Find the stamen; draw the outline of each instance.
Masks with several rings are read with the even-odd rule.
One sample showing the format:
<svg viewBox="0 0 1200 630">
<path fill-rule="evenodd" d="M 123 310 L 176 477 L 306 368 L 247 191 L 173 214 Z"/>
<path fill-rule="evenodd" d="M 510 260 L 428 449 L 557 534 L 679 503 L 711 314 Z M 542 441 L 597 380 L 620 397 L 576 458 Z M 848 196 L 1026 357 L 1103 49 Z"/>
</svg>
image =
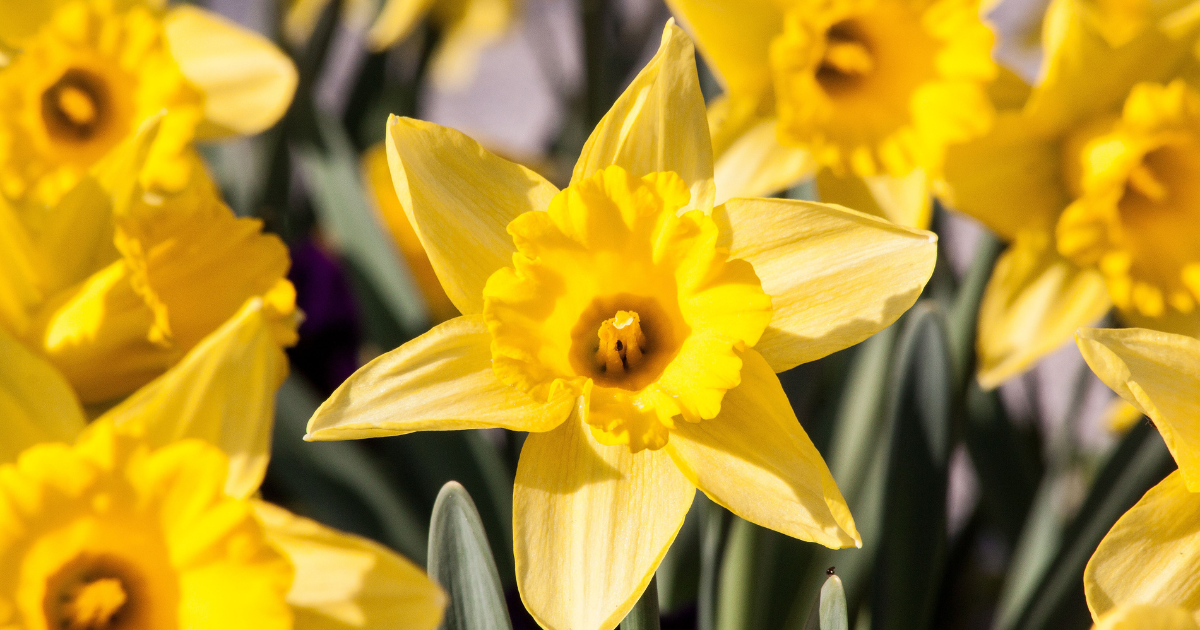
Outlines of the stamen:
<svg viewBox="0 0 1200 630">
<path fill-rule="evenodd" d="M 94 122 L 98 113 L 95 103 L 90 95 L 80 88 L 70 85 L 66 85 L 58 92 L 58 106 L 63 115 L 76 125 L 83 126 Z"/>
<path fill-rule="evenodd" d="M 862 43 L 855 41 L 845 41 L 831 40 L 828 44 L 822 62 L 822 67 L 828 68 L 846 75 L 865 75 L 871 72 L 874 66 L 873 59 L 868 49 Z"/>
<path fill-rule="evenodd" d="M 1144 163 L 1140 163 L 1132 169 L 1128 178 L 1128 186 L 1145 197 L 1155 202 L 1162 202 L 1167 196 L 1167 188 Z"/>
<path fill-rule="evenodd" d="M 121 581 L 116 578 L 102 578 L 80 584 L 63 595 L 65 600 L 62 617 L 64 630 L 102 630 L 109 627 L 110 623 L 125 605 L 127 601 L 127 595 Z"/>
<path fill-rule="evenodd" d="M 646 344 L 646 338 L 641 329 L 639 316 L 636 312 L 618 311 L 614 317 L 603 322 L 598 330 L 599 342 L 596 359 L 608 375 L 619 375 L 635 367 L 641 362 Z"/>
</svg>

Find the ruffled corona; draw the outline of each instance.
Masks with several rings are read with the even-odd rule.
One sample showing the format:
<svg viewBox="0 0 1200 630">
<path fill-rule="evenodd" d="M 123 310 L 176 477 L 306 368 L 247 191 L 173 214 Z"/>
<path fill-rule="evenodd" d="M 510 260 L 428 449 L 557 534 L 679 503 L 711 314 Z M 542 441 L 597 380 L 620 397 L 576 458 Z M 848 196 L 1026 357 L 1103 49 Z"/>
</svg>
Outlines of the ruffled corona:
<svg viewBox="0 0 1200 630">
<path fill-rule="evenodd" d="M 770 56 L 779 122 L 777 133 L 782 144 L 808 146 L 820 164 L 863 177 L 878 175 L 903 176 L 918 168 L 938 174 L 946 145 L 980 137 L 990 127 L 994 113 L 983 86 L 996 75 L 991 55 L 993 33 L 979 20 L 977 3 L 967 0 L 943 0 L 909 3 L 894 0 L 804 0 L 787 13 L 783 32 L 771 43 Z"/>
<path fill-rule="evenodd" d="M 1122 311 L 1154 319 L 1175 313 L 1192 315 L 1200 298 L 1200 190 L 1200 96 L 1179 80 L 1168 85 L 1140 84 L 1130 93 L 1121 118 L 1110 131 L 1091 140 L 1084 149 L 1080 183 L 1082 194 L 1064 211 L 1057 224 L 1057 244 L 1059 252 L 1081 266 L 1097 268 L 1104 274 L 1112 300 Z"/>
<path fill-rule="evenodd" d="M 182 187 L 187 166 L 177 159 L 203 117 L 203 95 L 185 79 L 166 47 L 161 20 L 146 8 L 138 7 L 117 13 L 108 1 L 65 3 L 35 34 L 14 44 L 23 51 L 0 74 L 0 192 L 10 200 L 52 205 L 76 184 L 83 172 L 136 129 L 142 121 L 164 109 L 168 109 L 146 174 L 150 181 L 167 191 Z"/>
<path fill-rule="evenodd" d="M 585 418 L 599 442 L 628 445 L 633 452 L 664 447 L 677 415 L 692 423 L 717 416 L 724 393 L 739 384 L 742 361 L 737 351 L 756 345 L 772 316 L 771 302 L 749 262 L 728 259 L 727 250 L 718 246 L 718 227 L 712 218 L 699 211 L 679 212 L 691 198 L 687 187 L 675 173 L 655 173 L 639 179 L 618 166 L 611 166 L 557 194 L 547 212 L 524 212 L 507 227 L 517 246 L 512 268 L 499 269 L 489 278 L 484 293 L 484 313 L 492 338 L 493 367 L 500 378 L 544 401 L 566 394 L 586 396 L 589 402 Z"/>
<path fill-rule="evenodd" d="M 291 629 L 292 613 L 285 599 L 294 577 L 291 563 L 270 544 L 249 502 L 227 497 L 223 491 L 227 460 L 220 451 L 199 441 L 182 441 L 156 451 L 101 424 L 73 448 L 64 444 L 42 444 L 25 451 L 16 463 L 0 467 L 0 627 L 45 630 L 138 630 L 184 628 L 249 628 L 277 630 Z"/>
</svg>

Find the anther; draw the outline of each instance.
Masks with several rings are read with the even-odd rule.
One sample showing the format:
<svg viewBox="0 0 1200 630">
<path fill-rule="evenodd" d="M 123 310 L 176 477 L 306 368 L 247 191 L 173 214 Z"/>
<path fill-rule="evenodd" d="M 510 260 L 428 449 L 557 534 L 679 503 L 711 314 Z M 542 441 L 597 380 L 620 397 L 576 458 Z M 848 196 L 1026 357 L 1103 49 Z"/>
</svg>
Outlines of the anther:
<svg viewBox="0 0 1200 630">
<path fill-rule="evenodd" d="M 646 339 L 640 327 L 640 318 L 636 312 L 618 311 L 614 317 L 603 322 L 598 330 L 599 342 L 596 358 L 601 368 L 609 375 L 621 374 L 640 363 L 646 343 Z"/>
</svg>

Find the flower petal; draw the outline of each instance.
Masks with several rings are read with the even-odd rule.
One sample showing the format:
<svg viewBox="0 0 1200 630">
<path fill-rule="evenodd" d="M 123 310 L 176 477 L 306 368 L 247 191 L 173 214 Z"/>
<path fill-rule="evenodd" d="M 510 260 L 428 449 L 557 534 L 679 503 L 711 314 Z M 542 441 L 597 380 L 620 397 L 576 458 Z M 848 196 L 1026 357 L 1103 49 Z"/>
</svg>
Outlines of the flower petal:
<svg viewBox="0 0 1200 630">
<path fill-rule="evenodd" d="M 915 302 L 932 272 L 936 255 L 936 236 L 929 232 L 898 226 L 877 218 L 829 204 L 779 199 L 732 199 L 724 205 L 732 235 L 730 257 L 751 261 L 766 292 L 772 296 L 775 317 L 755 348 L 777 373 L 855 344 L 892 323 Z"/>
<path fill-rule="evenodd" d="M 0 327 L 0 402 L 0 435 L 4 436 L 0 443 L 0 463 L 13 462 L 21 451 L 37 443 L 52 441 L 72 443 L 86 425 L 83 409 L 68 382 L 53 366 L 31 352 Z"/>
<path fill-rule="evenodd" d="M 481 313 L 483 304 L 482 290 L 489 276 L 499 268 L 510 266 L 515 246 L 506 231 L 507 223 L 523 212 L 546 209 L 558 190 L 541 176 L 526 168 L 495 156 L 460 132 L 427 122 L 393 116 L 389 119 L 386 138 L 389 163 L 396 192 L 410 222 L 414 227 L 447 294 L 460 312 L 467 315 Z"/>
<path fill-rule="evenodd" d="M 1058 216 L 1071 200 L 1066 185 L 1061 140 L 1039 132 L 1031 119 L 1016 112 L 1003 112 L 997 115 L 993 128 L 987 135 L 969 142 L 950 146 L 943 173 L 950 189 L 949 202 L 955 209 L 975 217 L 1006 239 L 1012 241 L 1021 230 L 1052 231 Z"/>
<path fill-rule="evenodd" d="M 267 39 L 216 14 L 190 6 L 180 6 L 171 10 L 164 19 L 164 30 L 171 53 L 185 77 L 203 91 L 205 123 L 198 130 L 198 136 L 212 138 L 242 134 L 254 134 L 266 130 L 282 117 L 289 107 L 298 82 L 298 74 L 289 57 Z"/>
<path fill-rule="evenodd" d="M 296 630 L 432 630 L 440 622 L 446 602 L 445 592 L 416 565 L 373 541 L 337 531 L 268 503 L 254 501 L 255 514 L 265 528 L 268 539 L 287 556 L 295 570 L 295 576 L 286 600 L 294 609 Z"/>
<path fill-rule="evenodd" d="M 886 219 L 899 225 L 927 229 L 933 212 L 928 180 L 923 170 L 917 169 L 902 178 L 881 175 L 862 178 L 852 174 L 837 175 L 829 169 L 823 169 L 817 176 L 818 195 L 822 202 L 833 203 Z"/>
<path fill-rule="evenodd" d="M 715 501 L 744 519 L 802 540 L 817 542 L 833 549 L 862 545 L 847 505 L 825 462 L 799 423 L 774 371 L 757 352 L 748 349 L 743 355 L 742 384 L 727 392 L 717 418 L 696 423 L 677 421 L 666 448 L 686 477 Z"/>
<path fill-rule="evenodd" d="M 1192 612 L 1179 607 L 1149 604 L 1119 606 L 1111 610 L 1098 620 L 1095 626 L 1095 630 L 1197 630 L 1197 624 Z"/>
<path fill-rule="evenodd" d="M 32 313 L 44 297 L 44 293 L 35 246 L 15 211 L 4 200 L 0 200 L 0 327 L 18 335 L 23 334 L 30 323 Z"/>
<path fill-rule="evenodd" d="M 1058 254 L 1046 233 L 1025 231 L 998 260 L 984 293 L 979 312 L 977 348 L 978 356 L 978 380 L 982 387 L 990 389 L 1027 370 L 1038 360 L 1069 340 L 1076 328 L 1096 321 L 1108 311 L 1111 304 L 1103 277 L 1095 270 L 1081 269 Z"/>
<path fill-rule="evenodd" d="M 774 194 L 791 187 L 816 171 L 816 164 L 809 152 L 802 148 L 782 146 L 777 140 L 775 129 L 777 122 L 776 118 L 768 118 L 756 123 L 734 141 L 720 156 L 716 163 L 714 176 L 717 194 L 715 203 L 720 204 L 733 197 L 757 197 Z"/>
<path fill-rule="evenodd" d="M 1100 379 L 1154 422 L 1175 459 L 1190 492 L 1200 491 L 1200 341 L 1190 337 L 1143 329 L 1081 329 L 1075 336 L 1085 359 Z"/>
<path fill-rule="evenodd" d="M 783 11 L 776 0 L 754 0 L 735 2 L 707 0 L 668 0 L 667 4 L 695 39 L 706 60 L 710 61 L 730 93 L 741 95 L 760 95 L 771 87 L 769 46 L 774 37 L 783 30 Z"/>
<path fill-rule="evenodd" d="M 436 50 L 430 62 L 429 75 L 435 85 L 440 89 L 454 91 L 468 87 L 476 72 L 481 54 L 507 34 L 513 20 L 514 4 L 511 0 L 473 0 L 466 4 L 461 14 L 455 14 L 453 20 L 442 20 L 444 24 Z"/>
<path fill-rule="evenodd" d="M 425 15 L 433 3 L 433 0 L 387 0 L 367 33 L 367 41 L 372 50 L 379 51 L 387 48 L 406 37 Z"/>
<path fill-rule="evenodd" d="M 665 27 L 658 52 L 636 77 L 591 133 L 574 168 L 571 181 L 575 183 L 610 165 L 619 165 L 635 176 L 668 171 L 677 173 L 689 187 L 692 195 L 690 207 L 707 211 L 711 208 L 714 193 L 713 176 L 713 154 L 704 102 L 697 76 L 692 42 L 672 20 Z"/>
<path fill-rule="evenodd" d="M 541 626 L 551 630 L 608 630 L 619 623 L 640 597 L 677 533 L 696 492 L 663 450 L 643 450 L 633 455 L 625 445 L 605 446 L 597 442 L 576 413 L 552 432 L 529 435 L 524 445 L 517 470 L 514 492 L 514 546 L 517 580 L 523 602 Z M 576 410 L 586 409 L 587 402 L 582 396 Z"/>
<path fill-rule="evenodd" d="M 251 298 L 235 316 L 193 348 L 179 363 L 104 414 L 101 419 L 144 433 L 152 445 L 161 446 L 187 438 L 199 438 L 220 448 L 229 458 L 229 473 L 226 479 L 226 494 L 237 497 L 247 497 L 257 491 L 267 468 L 274 415 L 275 392 L 287 374 L 288 366 L 282 347 L 294 342 L 294 292 L 286 281 L 281 281 L 280 286 L 263 297 Z"/>
<path fill-rule="evenodd" d="M 1176 470 L 1150 490 L 1116 522 L 1100 543 L 1088 563 L 1084 575 L 1085 593 L 1093 618 L 1100 618 L 1115 607 L 1132 604 L 1174 605 L 1193 611 L 1200 609 L 1200 573 L 1195 570 L 1200 561 L 1200 495 L 1188 490 L 1180 473 Z"/>
<path fill-rule="evenodd" d="M 500 381 L 492 370 L 491 337 L 481 315 L 454 318 L 364 366 L 342 384 L 320 407 L 309 422 L 307 440 L 336 440 L 404 434 L 424 430 L 450 430 L 495 427 L 534 432 L 548 431 L 562 423 L 569 413 L 572 400 L 567 398 L 540 404 L 526 394 Z"/>
</svg>

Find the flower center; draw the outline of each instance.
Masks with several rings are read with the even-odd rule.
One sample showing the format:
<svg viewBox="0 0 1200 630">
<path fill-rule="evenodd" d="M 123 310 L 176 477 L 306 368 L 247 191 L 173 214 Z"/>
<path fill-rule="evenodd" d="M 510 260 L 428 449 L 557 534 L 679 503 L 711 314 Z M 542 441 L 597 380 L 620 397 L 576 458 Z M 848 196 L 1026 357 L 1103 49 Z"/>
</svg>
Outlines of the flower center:
<svg viewBox="0 0 1200 630">
<path fill-rule="evenodd" d="M 875 69 L 875 61 L 859 27 L 853 21 L 845 20 L 832 26 L 826 34 L 827 41 L 825 51 L 816 71 L 817 80 L 825 91 L 833 96 L 847 93 L 861 85 L 863 79 Z"/>
<path fill-rule="evenodd" d="M 615 317 L 604 321 L 598 330 L 599 346 L 596 355 L 597 362 L 602 370 L 611 375 L 623 374 L 641 363 L 643 356 L 643 349 L 646 345 L 646 338 L 641 329 L 639 316 L 636 312 L 618 311 Z"/>
<path fill-rule="evenodd" d="M 106 87 L 102 79 L 82 69 L 73 68 L 66 71 L 60 79 L 42 94 L 42 115 L 48 134 L 54 139 L 65 142 L 87 142 L 96 136 L 108 119 L 108 96 Z"/>
<path fill-rule="evenodd" d="M 97 630 L 110 627 L 110 623 L 127 602 L 127 594 L 120 580 L 116 578 L 101 578 L 90 582 L 76 586 L 71 592 L 65 594 L 69 599 L 63 606 L 65 627 L 71 630 Z"/>
<path fill-rule="evenodd" d="M 683 339 L 688 333 L 686 325 L 669 316 L 656 299 L 626 294 L 594 299 L 591 306 L 584 310 L 571 332 L 572 342 L 570 362 L 576 374 L 594 380 L 600 385 L 634 391 L 641 389 L 655 380 L 678 351 Z"/>
<path fill-rule="evenodd" d="M 47 628 L 62 630 L 130 630 L 144 626 L 144 606 L 138 606 L 139 594 L 144 590 L 136 572 L 125 562 L 115 557 L 84 554 L 62 568 L 48 581 L 44 604 Z"/>
</svg>

